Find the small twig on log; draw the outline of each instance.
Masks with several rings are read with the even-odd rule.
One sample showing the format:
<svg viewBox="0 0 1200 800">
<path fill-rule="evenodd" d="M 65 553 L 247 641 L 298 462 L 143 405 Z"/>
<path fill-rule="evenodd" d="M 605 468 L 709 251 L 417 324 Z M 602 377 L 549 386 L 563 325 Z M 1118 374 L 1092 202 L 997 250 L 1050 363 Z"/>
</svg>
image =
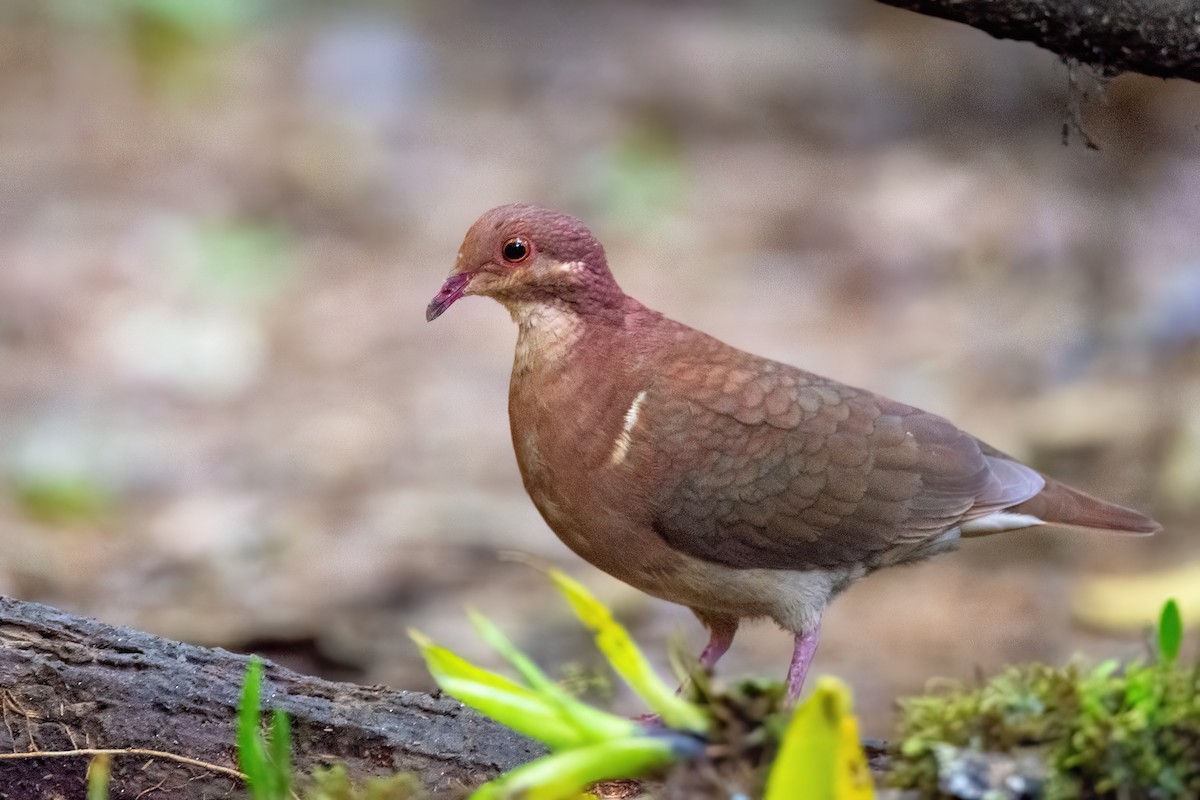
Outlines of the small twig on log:
<svg viewBox="0 0 1200 800">
<path fill-rule="evenodd" d="M 139 756 L 165 759 L 215 772 L 224 774 L 243 782 L 247 781 L 247 776 L 235 769 L 205 762 L 177 754 L 162 751 L 138 748 L 103 749 L 91 748 L 53 751 L 34 751 L 18 753 L 0 753 L 0 760 L 9 760 L 39 758 L 72 757 L 105 755 L 110 756 Z"/>
</svg>

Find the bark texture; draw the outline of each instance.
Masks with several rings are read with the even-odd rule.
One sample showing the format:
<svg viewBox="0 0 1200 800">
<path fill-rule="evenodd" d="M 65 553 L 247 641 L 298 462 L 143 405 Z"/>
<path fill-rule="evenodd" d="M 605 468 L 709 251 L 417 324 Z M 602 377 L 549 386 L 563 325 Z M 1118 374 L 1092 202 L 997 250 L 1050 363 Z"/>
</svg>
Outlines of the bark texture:
<svg viewBox="0 0 1200 800">
<path fill-rule="evenodd" d="M 1104 76 L 1129 71 L 1164 78 L 1176 77 L 1200 82 L 1200 3 L 1196 0 L 878 0 L 885 4 L 970 25 L 1001 39 L 1028 41 L 1068 59 L 1073 59 L 1090 66 Z"/>
<path fill-rule="evenodd" d="M 143 748 L 170 752 L 226 767 L 236 767 L 234 749 L 236 709 L 248 657 L 224 651 L 193 646 L 75 616 L 47 606 L 0 597 L 0 752 L 26 752 L 92 748 Z M 340 683 L 304 676 L 266 662 L 263 706 L 287 710 L 292 719 L 298 768 L 341 762 L 356 776 L 412 771 L 434 792 L 456 793 L 541 754 L 540 746 L 478 716 L 451 698 Z M 240 795 L 238 780 L 195 767 L 149 757 L 121 756 L 113 760 L 112 798 L 212 798 Z M 83 797 L 88 758 L 43 758 L 0 760 L 0 800 Z"/>
</svg>

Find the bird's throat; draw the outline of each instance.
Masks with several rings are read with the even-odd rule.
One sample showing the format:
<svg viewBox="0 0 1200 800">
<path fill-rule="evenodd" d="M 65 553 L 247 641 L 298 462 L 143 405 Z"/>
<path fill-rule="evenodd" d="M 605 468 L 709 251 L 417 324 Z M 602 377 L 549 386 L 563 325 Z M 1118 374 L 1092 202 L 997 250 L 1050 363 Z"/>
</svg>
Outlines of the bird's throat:
<svg viewBox="0 0 1200 800">
<path fill-rule="evenodd" d="M 558 300 L 512 303 L 507 306 L 519 329 L 514 358 L 514 375 L 545 370 L 559 370 L 565 366 L 583 335 L 584 319 L 572 307 Z"/>
</svg>

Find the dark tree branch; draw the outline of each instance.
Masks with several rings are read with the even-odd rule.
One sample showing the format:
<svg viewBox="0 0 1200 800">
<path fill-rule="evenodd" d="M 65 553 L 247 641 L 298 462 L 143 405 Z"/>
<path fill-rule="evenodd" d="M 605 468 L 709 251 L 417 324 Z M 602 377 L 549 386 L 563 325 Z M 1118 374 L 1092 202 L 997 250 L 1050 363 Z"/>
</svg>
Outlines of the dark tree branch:
<svg viewBox="0 0 1200 800">
<path fill-rule="evenodd" d="M 1001 39 L 1028 41 L 1068 59 L 1089 65 L 1102 75 L 1108 76 L 1128 71 L 1164 78 L 1176 77 L 1200 82 L 1200 3 L 1196 0 L 878 0 L 885 4 L 970 25 Z"/>
<path fill-rule="evenodd" d="M 170 752 L 212 764 L 236 768 L 233 746 L 237 704 L 247 658 L 221 650 L 196 647 L 79 617 L 42 605 L 0 597 L 0 752 L 54 751 L 84 748 L 140 748 Z M 297 765 L 301 770 L 328 763 L 345 763 L 352 776 L 411 771 L 435 792 L 472 786 L 542 753 L 541 747 L 477 716 L 452 699 L 374 687 L 362 687 L 303 676 L 267 662 L 263 703 L 289 712 L 293 723 Z M 149 757 L 122 756 L 113 760 L 112 797 L 117 798 L 154 797 L 190 798 L 236 796 L 237 780 L 202 768 Z M 46 797 L 82 797 L 88 758 L 0 759 L 0 800 Z"/>
</svg>

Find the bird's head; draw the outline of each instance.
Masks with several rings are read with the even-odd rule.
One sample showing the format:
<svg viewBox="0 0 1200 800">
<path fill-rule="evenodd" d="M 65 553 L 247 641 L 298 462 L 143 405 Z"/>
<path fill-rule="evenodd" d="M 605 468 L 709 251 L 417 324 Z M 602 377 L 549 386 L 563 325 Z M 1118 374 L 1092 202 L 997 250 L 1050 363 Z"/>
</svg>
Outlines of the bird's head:
<svg viewBox="0 0 1200 800">
<path fill-rule="evenodd" d="M 432 321 L 463 295 L 491 296 L 513 311 L 525 303 L 558 302 L 570 305 L 609 304 L 622 297 L 608 269 L 603 248 L 588 229 L 578 220 L 565 214 L 531 205 L 506 205 L 489 210 L 471 226 L 458 253 L 457 261 L 438 293 L 427 307 L 426 319 Z"/>
</svg>

